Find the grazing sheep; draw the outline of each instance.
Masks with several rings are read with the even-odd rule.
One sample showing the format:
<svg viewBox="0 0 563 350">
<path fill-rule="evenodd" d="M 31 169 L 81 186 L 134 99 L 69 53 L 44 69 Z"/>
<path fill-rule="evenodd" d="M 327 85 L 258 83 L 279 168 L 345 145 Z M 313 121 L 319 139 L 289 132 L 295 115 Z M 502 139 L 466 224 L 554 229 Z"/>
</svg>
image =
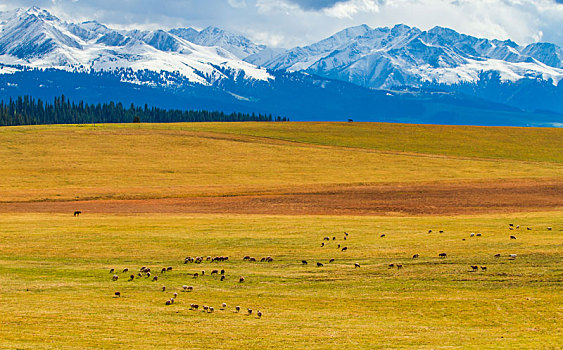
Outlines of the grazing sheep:
<svg viewBox="0 0 563 350">
<path fill-rule="evenodd" d="M 431 228 L 429 231 L 428 229 L 428 233 L 432 233 L 432 232 Z"/>
<path fill-rule="evenodd" d="M 114 293 L 115 297 L 121 297 L 121 293 L 118 291 Z"/>
<path fill-rule="evenodd" d="M 142 272 L 146 272 L 144 271 L 148 268 L 144 266 L 140 268 L 141 273 Z"/>
<path fill-rule="evenodd" d="M 252 257 L 248 260 L 251 262 L 256 262 L 256 259 L 253 257 Z"/>
<path fill-rule="evenodd" d="M 250 258 L 250 256 L 245 256 L 244 258 L 243 256 L 243 261 L 249 260 Z"/>
<path fill-rule="evenodd" d="M 193 278 L 198 278 L 199 274 L 200 273 L 194 273 L 193 276 Z"/>
<path fill-rule="evenodd" d="M 511 235 L 510 238 L 510 239 L 514 239 L 515 241 L 516 237 L 516 236 Z"/>
<path fill-rule="evenodd" d="M 511 259 L 515 259 L 517 256 L 517 254 L 510 254 L 509 257 Z"/>
<path fill-rule="evenodd" d="M 119 277 L 119 276 L 114 274 L 112 278 L 113 281 L 117 281 Z"/>
<path fill-rule="evenodd" d="M 199 307 L 199 305 L 192 303 L 190 305 L 190 309 L 195 310 L 193 309 L 197 310 Z"/>
<path fill-rule="evenodd" d="M 222 310 L 224 310 L 227 306 L 227 304 L 226 303 L 222 303 Z"/>
<path fill-rule="evenodd" d="M 483 235 L 481 233 L 477 233 L 476 235 L 477 237 L 481 237 Z"/>
<path fill-rule="evenodd" d="M 221 269 L 220 274 L 223 275 L 225 274 L 225 270 L 223 269 Z"/>
<path fill-rule="evenodd" d="M 473 272 L 478 271 L 478 266 L 474 265 L 469 266 L 471 267 L 472 271 Z"/>
<path fill-rule="evenodd" d="M 388 265 L 389 268 L 393 268 L 395 265 L 392 263 Z"/>
<path fill-rule="evenodd" d="M 475 233 L 471 233 L 470 236 L 470 237 L 474 237 L 475 235 Z"/>
<path fill-rule="evenodd" d="M 211 275 L 216 274 L 220 273 L 219 272 L 219 271 L 215 269 L 216 270 L 212 270 L 211 273 Z"/>
<path fill-rule="evenodd" d="M 213 313 L 214 312 L 214 308 L 213 307 L 209 307 L 208 310 L 209 313 Z"/>
<path fill-rule="evenodd" d="M 162 290 L 163 292 L 166 291 L 166 287 L 164 286 L 162 286 Z"/>
<path fill-rule="evenodd" d="M 462 238 L 462 241 L 466 241 L 466 239 L 464 238 Z"/>
<path fill-rule="evenodd" d="M 403 265 L 402 264 L 398 264 L 396 265 L 398 269 L 402 269 Z"/>
<path fill-rule="evenodd" d="M 166 268 L 162 268 L 161 271 L 161 273 L 165 273 L 166 272 Z"/>
<path fill-rule="evenodd" d="M 321 243 L 321 247 L 324 247 L 325 244 L 323 243 L 325 242 Z"/>
<path fill-rule="evenodd" d="M 517 224 L 516 229 L 519 229 L 520 227 L 520 225 L 518 225 Z"/>
<path fill-rule="evenodd" d="M 497 258 L 501 256 L 501 254 L 495 254 L 494 257 Z"/>
<path fill-rule="evenodd" d="M 528 230 L 532 230 L 532 228 L 530 227 L 525 228 Z"/>
<path fill-rule="evenodd" d="M 347 240 L 347 237 L 345 235 L 343 239 L 346 240 Z"/>
<path fill-rule="evenodd" d="M 154 276 L 152 280 L 154 282 L 158 280 L 158 276 Z"/>
<path fill-rule="evenodd" d="M 550 231 L 552 230 L 552 227 L 547 227 L 547 230 Z"/>
<path fill-rule="evenodd" d="M 122 272 L 124 273 L 129 271 L 128 267 L 127 269 L 126 267 L 125 270 L 124 268 Z"/>
<path fill-rule="evenodd" d="M 147 278 L 151 276 L 151 273 L 149 272 L 147 272 L 146 276 Z"/>
<path fill-rule="evenodd" d="M 174 292 L 173 297 L 174 295 L 174 300 L 178 295 L 178 293 L 176 292 Z"/>
<path fill-rule="evenodd" d="M 249 315 L 251 315 L 253 311 L 253 310 L 249 308 L 248 310 L 247 308 L 248 314 Z"/>
<path fill-rule="evenodd" d="M 240 306 L 236 306 L 235 308 L 235 312 L 238 312 L 236 313 L 240 312 L 241 307 Z"/>
<path fill-rule="evenodd" d="M 165 269 L 168 271 L 174 270 L 173 269 L 173 267 L 171 266 L 169 266 Z"/>
<path fill-rule="evenodd" d="M 340 250 L 345 251 L 347 251 L 348 248 L 346 247 L 344 247 Z"/>
<path fill-rule="evenodd" d="M 301 261 L 303 265 L 307 265 L 309 263 L 305 260 L 303 260 Z"/>
<path fill-rule="evenodd" d="M 339 243 L 337 249 L 340 249 L 341 245 Z"/>
<path fill-rule="evenodd" d="M 75 211 L 73 215 L 74 217 L 75 215 L 75 217 L 80 215 L 82 212 L 80 211 Z"/>
<path fill-rule="evenodd" d="M 167 300 L 165 303 L 165 305 L 169 306 L 170 304 L 171 306 L 172 302 L 171 300 Z"/>
<path fill-rule="evenodd" d="M 511 223 L 510 222 L 509 227 L 513 227 L 515 225 Z"/>
<path fill-rule="evenodd" d="M 447 256 L 447 254 L 445 253 L 440 253 L 439 256 L 441 258 L 446 258 Z"/>
<path fill-rule="evenodd" d="M 201 275 L 202 276 L 206 275 L 205 274 L 205 270 L 202 270 Z"/>
<path fill-rule="evenodd" d="M 514 230 L 514 228 L 513 227 L 509 227 L 509 230 Z"/>
<path fill-rule="evenodd" d="M 316 263 L 317 267 L 323 267 L 324 265 L 322 263 L 318 262 Z"/>
<path fill-rule="evenodd" d="M 324 237 L 323 240 L 330 241 L 330 238 L 328 237 Z"/>
<path fill-rule="evenodd" d="M 203 305 L 203 310 L 201 311 L 206 312 L 207 312 L 209 308 L 207 305 Z"/>
<path fill-rule="evenodd" d="M 273 258 L 269 256 L 267 257 L 266 258 L 266 262 L 273 262 Z"/>
<path fill-rule="evenodd" d="M 333 241 L 337 239 L 336 238 L 334 235 L 332 239 Z"/>
<path fill-rule="evenodd" d="M 134 280 L 135 276 L 136 275 L 131 274 L 130 277 L 130 281 L 133 280 Z"/>
<path fill-rule="evenodd" d="M 110 273 L 114 273 L 115 269 L 113 268 L 111 268 L 110 271 Z"/>
<path fill-rule="evenodd" d="M 137 275 L 138 277 L 142 277 L 142 273 L 139 272 Z"/>
<path fill-rule="evenodd" d="M 224 281 L 225 277 L 223 274 L 220 279 L 220 281 Z"/>
<path fill-rule="evenodd" d="M 381 238 L 385 237 L 386 235 L 385 234 L 381 234 L 380 237 Z"/>
<path fill-rule="evenodd" d="M 329 263 L 332 263 L 336 260 L 333 258 L 329 260 Z"/>
<path fill-rule="evenodd" d="M 440 230 L 439 233 L 444 233 L 444 231 L 442 230 Z"/>
<path fill-rule="evenodd" d="M 484 271 L 488 270 L 487 269 L 487 267 L 485 266 L 481 266 L 481 270 Z"/>
<path fill-rule="evenodd" d="M 189 291 L 193 290 L 193 287 L 190 287 L 186 285 L 183 285 L 182 287 L 184 291 L 188 291 L 191 290 Z"/>
<path fill-rule="evenodd" d="M 412 259 L 416 259 L 419 258 L 419 254 L 414 254 L 412 257 Z"/>
<path fill-rule="evenodd" d="M 211 260 L 211 256 L 207 256 L 206 259 L 206 261 L 210 261 Z"/>
<path fill-rule="evenodd" d="M 360 268 L 360 264 L 358 263 L 354 263 L 355 268 Z"/>
<path fill-rule="evenodd" d="M 259 319 L 260 318 L 262 317 L 262 312 L 261 311 L 257 311 L 257 315 Z"/>
<path fill-rule="evenodd" d="M 245 279 L 242 275 L 239 279 L 239 283 L 243 283 L 245 280 Z"/>
</svg>

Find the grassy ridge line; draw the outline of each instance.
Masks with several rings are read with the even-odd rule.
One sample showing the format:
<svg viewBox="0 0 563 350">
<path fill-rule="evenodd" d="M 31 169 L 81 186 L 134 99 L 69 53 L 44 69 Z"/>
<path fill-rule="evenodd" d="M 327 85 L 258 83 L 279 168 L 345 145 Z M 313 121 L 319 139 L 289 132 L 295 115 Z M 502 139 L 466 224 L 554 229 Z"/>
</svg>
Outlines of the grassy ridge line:
<svg viewBox="0 0 563 350">
<path fill-rule="evenodd" d="M 563 128 L 478 127 L 472 126 L 451 126 L 377 123 L 291 123 L 230 123 L 226 124 L 208 123 L 159 125 L 154 127 L 187 130 L 195 130 L 246 135 L 323 145 L 350 147 L 401 152 L 435 154 L 454 156 L 521 160 L 530 161 L 563 162 L 563 152 L 554 152 L 563 149 Z"/>
<path fill-rule="evenodd" d="M 342 184 L 489 180 L 527 178 L 563 178 L 563 165 L 556 162 L 521 161 L 510 159 L 489 159 L 434 156 L 375 152 L 358 148 L 322 147 L 302 143 L 270 142 L 250 136 L 246 139 L 224 132 L 222 137 L 207 137 L 209 132 L 193 129 L 209 127 L 229 131 L 247 125 L 215 124 L 152 124 L 148 125 L 44 126 L 0 128 L 0 197 L 1 201 L 71 200 L 90 198 L 143 198 L 180 197 L 192 195 L 254 193 L 311 186 L 332 186 Z M 287 124 L 297 129 L 302 124 Z"/>
</svg>

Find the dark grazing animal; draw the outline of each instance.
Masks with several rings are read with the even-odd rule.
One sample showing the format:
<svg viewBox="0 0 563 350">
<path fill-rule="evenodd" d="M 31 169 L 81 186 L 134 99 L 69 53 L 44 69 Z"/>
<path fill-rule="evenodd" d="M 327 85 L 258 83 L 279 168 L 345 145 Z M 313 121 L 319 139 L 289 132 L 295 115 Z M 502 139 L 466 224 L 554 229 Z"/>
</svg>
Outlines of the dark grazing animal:
<svg viewBox="0 0 563 350">
<path fill-rule="evenodd" d="M 343 251 L 347 251 L 348 248 L 347 247 L 343 247 L 342 250 Z"/>
<path fill-rule="evenodd" d="M 220 272 L 221 275 L 224 275 L 225 274 L 225 270 L 223 268 Z"/>
<path fill-rule="evenodd" d="M 219 272 L 218 270 L 212 270 L 211 273 L 211 275 L 216 274 L 220 273 Z"/>
<path fill-rule="evenodd" d="M 75 211 L 73 215 L 74 217 L 75 215 L 75 217 L 80 215 L 82 212 L 80 211 Z"/>
<path fill-rule="evenodd" d="M 497 258 L 501 256 L 501 254 L 495 254 L 494 257 Z"/>
<path fill-rule="evenodd" d="M 398 264 L 396 265 L 398 269 L 402 269 L 403 265 L 402 264 Z"/>
<path fill-rule="evenodd" d="M 332 263 L 336 260 L 333 258 L 329 260 L 329 263 Z"/>
<path fill-rule="evenodd" d="M 323 267 L 324 265 L 322 263 L 318 262 L 316 263 L 317 265 L 317 267 Z"/>
<path fill-rule="evenodd" d="M 356 263 L 354 264 L 355 268 L 360 268 L 360 264 L 358 263 Z"/>
<path fill-rule="evenodd" d="M 305 260 L 303 260 L 301 261 L 303 265 L 307 265 L 309 263 Z"/>
<path fill-rule="evenodd" d="M 121 297 L 121 293 L 118 291 L 119 292 L 115 292 L 114 295 L 117 297 Z"/>
<path fill-rule="evenodd" d="M 224 281 L 225 277 L 223 274 L 220 279 L 220 281 Z"/>
<path fill-rule="evenodd" d="M 245 281 L 245 279 L 242 275 L 239 279 L 239 283 L 241 283 Z"/>
<path fill-rule="evenodd" d="M 484 271 L 488 270 L 487 269 L 487 267 L 485 266 L 481 266 L 481 270 Z"/>
<path fill-rule="evenodd" d="M 514 239 L 515 241 L 516 237 L 516 236 L 511 235 L 510 238 L 510 239 Z"/>
<path fill-rule="evenodd" d="M 385 234 L 381 234 L 380 237 L 381 238 L 385 237 L 386 235 Z"/>
<path fill-rule="evenodd" d="M 474 265 L 469 266 L 471 267 L 472 271 L 473 272 L 478 271 L 478 266 Z"/>
<path fill-rule="evenodd" d="M 439 256 L 441 258 L 446 258 L 447 256 L 447 254 L 445 253 L 440 253 Z"/>
<path fill-rule="evenodd" d="M 416 259 L 419 258 L 419 254 L 414 254 L 412 257 L 412 259 Z"/>
</svg>

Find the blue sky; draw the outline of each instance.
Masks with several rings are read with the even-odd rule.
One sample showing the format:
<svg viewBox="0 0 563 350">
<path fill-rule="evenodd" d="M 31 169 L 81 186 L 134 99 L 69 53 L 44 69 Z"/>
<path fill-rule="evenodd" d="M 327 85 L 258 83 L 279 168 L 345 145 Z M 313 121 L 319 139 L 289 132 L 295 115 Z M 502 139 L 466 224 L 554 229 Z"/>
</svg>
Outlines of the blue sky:
<svg viewBox="0 0 563 350">
<path fill-rule="evenodd" d="M 489 38 L 510 39 L 522 44 L 538 41 L 548 41 L 563 46 L 563 0 L 164 0 L 2 0 L 0 10 L 8 10 L 18 7 L 39 6 L 68 21 L 96 20 L 117 28 L 168 28 L 192 26 L 199 29 L 212 25 L 242 33 L 257 42 L 278 47 L 289 47 L 308 44 L 331 35 L 337 31 L 353 25 L 367 24 L 373 27 L 386 26 L 402 23 L 427 29 L 438 25 L 451 28 L 470 35 Z"/>
</svg>

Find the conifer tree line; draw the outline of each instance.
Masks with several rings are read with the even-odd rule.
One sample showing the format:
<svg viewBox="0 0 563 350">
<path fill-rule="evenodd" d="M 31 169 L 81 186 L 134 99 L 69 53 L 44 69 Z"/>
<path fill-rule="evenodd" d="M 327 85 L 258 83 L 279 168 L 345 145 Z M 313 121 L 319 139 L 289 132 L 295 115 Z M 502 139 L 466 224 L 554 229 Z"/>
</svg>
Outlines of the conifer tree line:
<svg viewBox="0 0 563 350">
<path fill-rule="evenodd" d="M 132 105 L 128 109 L 120 103 L 111 102 L 102 104 L 89 104 L 82 101 L 76 103 L 70 101 L 64 95 L 54 98 L 53 104 L 27 96 L 21 96 L 14 100 L 11 98 L 7 101 L 0 101 L 0 126 L 30 125 L 41 124 L 77 124 L 100 123 L 130 123 L 137 122 L 156 123 L 179 122 L 212 122 L 263 121 L 289 121 L 284 117 L 273 117 L 269 115 L 241 113 L 232 113 L 228 114 L 218 111 L 194 110 L 171 110 L 145 106 L 141 107 Z"/>
</svg>

